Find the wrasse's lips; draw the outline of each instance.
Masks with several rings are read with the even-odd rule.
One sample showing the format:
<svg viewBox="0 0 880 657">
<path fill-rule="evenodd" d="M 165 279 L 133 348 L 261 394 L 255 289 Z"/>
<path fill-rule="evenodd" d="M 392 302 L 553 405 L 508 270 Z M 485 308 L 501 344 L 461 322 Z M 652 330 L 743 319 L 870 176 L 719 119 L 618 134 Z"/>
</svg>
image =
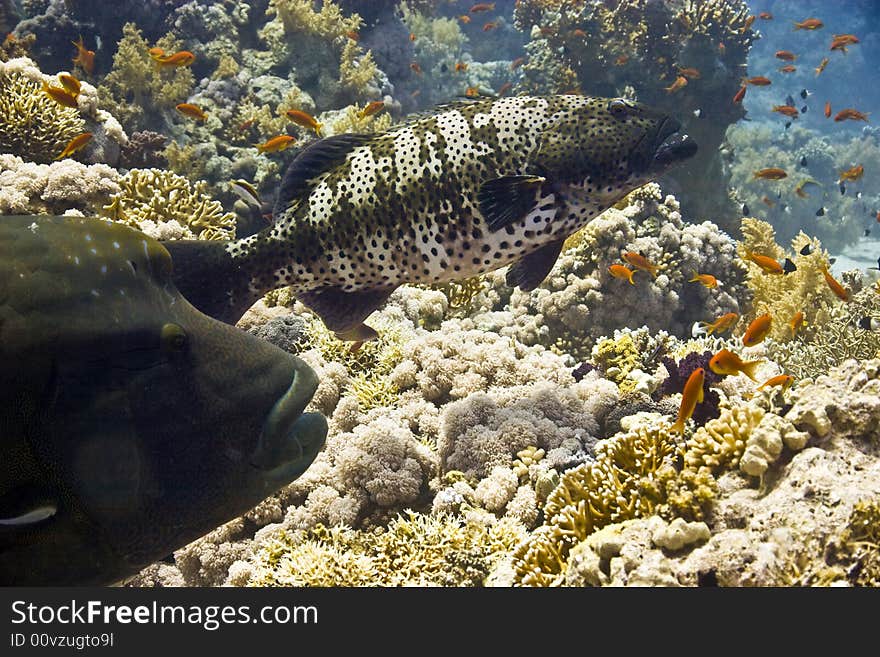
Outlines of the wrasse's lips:
<svg viewBox="0 0 880 657">
<path fill-rule="evenodd" d="M 673 133 L 659 144 L 655 152 L 653 160 L 655 166 L 667 166 L 687 159 L 694 156 L 699 148 L 697 144 L 689 135 L 678 135 Z"/>
</svg>

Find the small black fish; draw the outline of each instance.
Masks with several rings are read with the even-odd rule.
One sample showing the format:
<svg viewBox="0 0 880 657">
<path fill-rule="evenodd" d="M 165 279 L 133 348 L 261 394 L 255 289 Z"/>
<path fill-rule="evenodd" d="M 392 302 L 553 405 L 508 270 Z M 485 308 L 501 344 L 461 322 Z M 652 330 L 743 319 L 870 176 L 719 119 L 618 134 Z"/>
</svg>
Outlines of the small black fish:
<svg viewBox="0 0 880 657">
<path fill-rule="evenodd" d="M 441 72 L 445 73 L 446 72 L 448 71 L 448 67 L 447 64 L 443 63 L 441 66 Z"/>
<path fill-rule="evenodd" d="M 824 216 L 827 209 L 823 206 L 816 211 L 816 216 L 819 217 Z"/>
<path fill-rule="evenodd" d="M 743 203 L 742 206 L 742 212 L 743 216 L 749 216 L 750 214 L 749 206 L 745 203 Z"/>
<path fill-rule="evenodd" d="M 841 181 L 839 185 L 840 193 L 841 195 L 845 195 L 846 191 L 846 187 L 844 182 Z"/>
<path fill-rule="evenodd" d="M 790 258 L 786 258 L 783 267 L 783 273 L 787 274 L 791 273 L 797 270 L 797 268 L 795 264 Z"/>
<path fill-rule="evenodd" d="M 866 330 L 872 331 L 876 331 L 880 330 L 880 321 L 876 318 L 869 316 L 865 316 L 859 319 L 858 324 L 859 328 Z"/>
<path fill-rule="evenodd" d="M 786 101 L 785 104 L 789 106 L 795 105 L 794 104 L 794 99 L 790 94 L 786 97 Z"/>
<path fill-rule="evenodd" d="M 810 94 L 807 89 L 802 89 L 801 93 L 800 91 L 800 96 L 802 99 L 806 99 Z"/>
<path fill-rule="evenodd" d="M 875 270 L 880 271 L 880 257 L 878 257 L 878 266 L 876 267 L 868 267 L 867 269 L 871 270 Z"/>
<path fill-rule="evenodd" d="M 864 237 L 868 237 L 870 235 L 871 229 L 869 228 L 865 228 L 864 231 L 863 235 Z"/>
<path fill-rule="evenodd" d="M 787 130 L 791 125 L 791 121 L 789 121 L 785 123 L 784 128 L 785 129 Z"/>
<path fill-rule="evenodd" d="M 835 257 L 831 257 L 830 259 L 829 257 L 829 265 L 832 265 L 836 263 L 836 259 Z"/>
<path fill-rule="evenodd" d="M 809 106 L 805 105 L 800 109 L 801 114 L 805 114 L 807 111 L 808 107 Z"/>
<path fill-rule="evenodd" d="M 806 243 L 799 252 L 801 255 L 806 256 L 811 255 L 809 254 L 813 252 L 812 251 L 810 243 Z"/>
<path fill-rule="evenodd" d="M 807 167 L 807 159 L 805 155 L 800 159 L 799 165 L 802 167 Z"/>
</svg>

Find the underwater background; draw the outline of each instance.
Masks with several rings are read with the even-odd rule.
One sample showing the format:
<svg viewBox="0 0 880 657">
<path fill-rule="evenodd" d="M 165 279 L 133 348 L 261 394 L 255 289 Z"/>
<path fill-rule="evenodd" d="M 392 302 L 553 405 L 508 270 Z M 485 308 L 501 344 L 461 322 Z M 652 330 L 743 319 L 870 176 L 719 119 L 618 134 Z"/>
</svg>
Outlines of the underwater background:
<svg viewBox="0 0 880 657">
<path fill-rule="evenodd" d="M 697 155 L 629 194 L 569 237 L 549 275 L 530 292 L 508 285 L 504 268 L 446 283 L 400 286 L 368 320 L 379 336 L 352 350 L 285 285 L 264 295 L 236 326 L 303 359 L 320 379 L 308 409 L 328 418 L 327 444 L 304 473 L 245 513 L 126 579 L 128 586 L 724 586 L 879 585 L 880 577 L 880 132 L 879 128 L 880 5 L 873 1 L 739 0 L 388 0 L 122 0 L 112 4 L 90 0 L 0 0 L 0 214 L 103 217 L 161 239 L 233 240 L 268 229 L 284 171 L 310 143 L 344 134 L 376 134 L 449 103 L 559 94 L 626 98 L 670 114 L 699 145 Z"/>
</svg>

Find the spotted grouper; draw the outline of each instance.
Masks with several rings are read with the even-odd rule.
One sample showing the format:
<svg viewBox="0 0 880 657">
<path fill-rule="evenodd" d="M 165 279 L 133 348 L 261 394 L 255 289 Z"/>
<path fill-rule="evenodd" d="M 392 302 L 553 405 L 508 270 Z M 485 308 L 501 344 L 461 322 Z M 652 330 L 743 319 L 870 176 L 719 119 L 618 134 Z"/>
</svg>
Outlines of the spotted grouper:
<svg viewBox="0 0 880 657">
<path fill-rule="evenodd" d="M 304 149 L 287 169 L 276 200 L 273 225 L 250 237 L 226 243 L 182 242 L 167 244 L 175 263 L 175 280 L 182 293 L 198 308 L 219 319 L 233 323 L 264 293 L 285 285 L 340 338 L 357 341 L 376 336 L 363 322 L 402 283 L 430 284 L 463 279 L 510 265 L 505 281 L 526 291 L 536 288 L 552 269 L 565 239 L 625 195 L 696 153 L 697 145 L 688 136 L 677 136 L 681 123 L 667 115 L 626 99 L 560 95 L 511 97 L 450 104 L 376 135 L 344 134 L 323 139 Z"/>
</svg>

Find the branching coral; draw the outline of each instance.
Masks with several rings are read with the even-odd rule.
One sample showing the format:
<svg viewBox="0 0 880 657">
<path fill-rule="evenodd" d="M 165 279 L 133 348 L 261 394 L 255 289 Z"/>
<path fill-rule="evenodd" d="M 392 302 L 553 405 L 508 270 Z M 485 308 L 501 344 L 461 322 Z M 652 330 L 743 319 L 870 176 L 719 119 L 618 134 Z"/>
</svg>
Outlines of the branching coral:
<svg viewBox="0 0 880 657">
<path fill-rule="evenodd" d="M 283 534 L 257 554 L 251 585 L 314 586 L 481 586 L 494 565 L 524 537 L 525 529 L 516 521 L 505 519 L 486 525 L 445 514 L 426 516 L 409 511 L 390 522 L 383 531 L 357 531 L 345 528 L 328 528 L 319 526 L 308 532 L 297 534 Z"/>
<path fill-rule="evenodd" d="M 132 169 L 119 180 L 120 189 L 101 210 L 102 215 L 112 219 L 140 229 L 150 234 L 157 230 L 157 225 L 173 224 L 180 233 L 174 236 L 204 239 L 233 239 L 235 234 L 235 214 L 224 212 L 220 203 L 207 196 L 205 183 L 194 183 L 169 171 L 154 169 Z M 162 237 L 169 237 L 162 228 L 158 228 Z"/>
</svg>

